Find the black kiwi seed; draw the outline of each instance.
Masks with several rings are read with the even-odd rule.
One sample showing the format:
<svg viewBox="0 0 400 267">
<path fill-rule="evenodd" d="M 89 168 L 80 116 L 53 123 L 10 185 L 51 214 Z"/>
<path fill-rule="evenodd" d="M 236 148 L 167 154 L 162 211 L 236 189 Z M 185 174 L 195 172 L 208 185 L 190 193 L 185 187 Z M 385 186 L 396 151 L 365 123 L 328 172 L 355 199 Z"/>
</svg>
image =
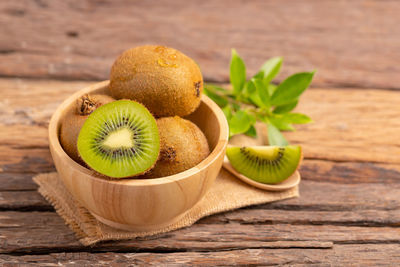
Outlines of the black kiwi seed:
<svg viewBox="0 0 400 267">
<path fill-rule="evenodd" d="M 269 165 L 273 167 L 280 168 L 281 168 L 280 164 L 279 164 L 284 154 L 285 148 L 283 147 L 279 147 L 277 158 L 269 160 L 270 159 L 260 159 L 260 158 L 256 156 L 251 154 L 247 149 L 247 147 L 241 147 L 240 150 L 246 158 L 254 162 L 255 164 L 259 166 L 264 165 Z"/>
</svg>

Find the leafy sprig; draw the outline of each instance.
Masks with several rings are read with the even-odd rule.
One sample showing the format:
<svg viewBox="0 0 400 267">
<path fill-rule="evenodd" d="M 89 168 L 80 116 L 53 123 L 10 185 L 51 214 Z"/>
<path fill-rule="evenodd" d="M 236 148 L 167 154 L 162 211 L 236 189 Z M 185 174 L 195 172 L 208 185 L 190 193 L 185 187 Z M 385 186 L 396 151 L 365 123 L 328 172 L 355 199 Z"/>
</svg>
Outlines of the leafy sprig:
<svg viewBox="0 0 400 267">
<path fill-rule="evenodd" d="M 227 89 L 211 84 L 206 84 L 205 89 L 205 93 L 219 105 L 223 111 L 229 123 L 229 131 L 230 137 L 239 134 L 245 134 L 252 137 L 257 137 L 255 126 L 257 120 L 267 124 L 268 132 L 268 140 L 270 145 L 287 145 L 288 142 L 280 131 L 295 131 L 293 124 L 305 124 L 312 121 L 307 115 L 299 113 L 292 112 L 297 105 L 300 97 L 310 84 L 313 78 L 314 72 L 304 72 L 293 74 L 277 85 L 270 82 L 279 74 L 282 63 L 282 57 L 274 57 L 265 62 L 257 73 L 250 79 L 246 81 L 246 70 L 245 63 L 233 48 L 230 66 L 230 81 L 233 89 Z"/>
</svg>

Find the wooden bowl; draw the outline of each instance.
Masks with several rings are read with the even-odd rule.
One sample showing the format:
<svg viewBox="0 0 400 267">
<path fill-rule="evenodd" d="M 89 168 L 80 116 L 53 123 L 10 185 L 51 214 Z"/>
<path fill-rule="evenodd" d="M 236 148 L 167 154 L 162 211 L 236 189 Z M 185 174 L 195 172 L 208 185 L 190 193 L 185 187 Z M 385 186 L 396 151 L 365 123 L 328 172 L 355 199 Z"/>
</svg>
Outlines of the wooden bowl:
<svg viewBox="0 0 400 267">
<path fill-rule="evenodd" d="M 52 116 L 49 126 L 49 141 L 50 149 L 56 168 L 66 187 L 76 200 L 86 208 L 100 221 L 110 226 L 124 230 L 139 231 L 150 231 L 170 224 L 178 220 L 203 197 L 210 188 L 217 176 L 222 165 L 228 141 L 228 124 L 222 111 L 213 101 L 203 95 L 199 108 L 187 118 L 196 124 L 204 133 L 208 141 L 211 153 L 208 157 L 193 168 L 177 174 L 166 177 L 153 179 L 131 179 L 111 180 L 95 177 L 94 172 L 77 163 L 66 154 L 59 143 L 59 132 L 62 118 L 75 102 L 78 97 L 88 93 L 101 93 L 108 94 L 109 81 L 104 81 L 82 89 L 64 101 Z"/>
</svg>

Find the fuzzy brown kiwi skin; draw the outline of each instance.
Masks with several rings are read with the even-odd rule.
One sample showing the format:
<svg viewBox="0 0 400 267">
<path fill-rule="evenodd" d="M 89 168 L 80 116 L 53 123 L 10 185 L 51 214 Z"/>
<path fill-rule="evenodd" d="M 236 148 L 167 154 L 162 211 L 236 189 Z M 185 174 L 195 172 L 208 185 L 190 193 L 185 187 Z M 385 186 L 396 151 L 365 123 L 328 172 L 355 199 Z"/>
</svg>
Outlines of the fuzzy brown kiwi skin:
<svg viewBox="0 0 400 267">
<path fill-rule="evenodd" d="M 195 166 L 208 156 L 210 152 L 207 140 L 203 132 L 192 122 L 177 116 L 172 117 L 166 117 L 157 119 L 157 125 L 159 130 L 160 140 L 160 152 L 159 159 L 154 168 L 147 173 L 143 178 L 157 178 L 172 175 L 186 170 Z"/>
<path fill-rule="evenodd" d="M 159 117 L 173 116 L 176 115 L 183 117 L 191 113 L 199 106 L 202 92 L 203 92 L 203 80 L 201 72 L 198 66 L 192 59 L 175 49 L 162 46 L 146 45 L 127 50 L 117 58 L 112 67 L 110 78 L 110 91 L 113 97 L 117 99 L 132 99 L 144 104 L 154 116 Z"/>
<path fill-rule="evenodd" d="M 72 159 L 81 164 L 85 165 L 79 155 L 77 147 L 77 142 L 80 130 L 87 118 L 94 110 L 102 105 L 109 103 L 115 100 L 115 99 L 107 95 L 101 95 L 97 94 L 95 95 L 84 95 L 77 100 L 75 105 L 69 110 L 63 119 L 61 123 L 60 136 L 60 142 L 64 150 Z"/>
</svg>

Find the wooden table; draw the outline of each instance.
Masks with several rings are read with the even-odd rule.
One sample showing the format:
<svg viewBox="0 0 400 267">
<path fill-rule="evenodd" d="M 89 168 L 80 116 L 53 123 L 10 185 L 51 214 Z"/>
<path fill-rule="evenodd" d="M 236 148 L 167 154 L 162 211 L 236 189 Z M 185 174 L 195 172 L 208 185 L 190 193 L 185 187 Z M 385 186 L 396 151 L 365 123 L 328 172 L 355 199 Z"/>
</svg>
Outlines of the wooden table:
<svg viewBox="0 0 400 267">
<path fill-rule="evenodd" d="M 0 265 L 13 266 L 20 264 L 95 266 L 186 264 L 209 265 L 334 265 L 400 265 L 400 154 L 400 3 L 396 1 L 355 0 L 341 1 L 288 0 L 280 1 L 139 1 L 26 1 L 0 1 L 0 208 Z M 109 242 L 90 247 L 82 246 L 64 222 L 38 193 L 32 178 L 36 174 L 55 170 L 48 148 L 47 125 L 52 112 L 68 95 L 96 80 L 107 79 L 110 66 L 117 55 L 126 48 L 147 43 L 163 44 L 180 49 L 195 59 L 201 67 L 207 82 L 227 83 L 230 47 L 235 47 L 248 64 L 248 74 L 252 75 L 267 57 L 282 55 L 285 59 L 282 75 L 276 81 L 296 71 L 318 69 L 317 74 L 310 90 L 302 97 L 298 111 L 311 115 L 315 123 L 298 127 L 296 132 L 285 134 L 290 141 L 304 146 L 305 159 L 300 170 L 303 178 L 300 188 L 301 198 L 246 208 L 206 218 L 189 228 L 168 233 L 158 237 L 119 242 Z"/>
</svg>

